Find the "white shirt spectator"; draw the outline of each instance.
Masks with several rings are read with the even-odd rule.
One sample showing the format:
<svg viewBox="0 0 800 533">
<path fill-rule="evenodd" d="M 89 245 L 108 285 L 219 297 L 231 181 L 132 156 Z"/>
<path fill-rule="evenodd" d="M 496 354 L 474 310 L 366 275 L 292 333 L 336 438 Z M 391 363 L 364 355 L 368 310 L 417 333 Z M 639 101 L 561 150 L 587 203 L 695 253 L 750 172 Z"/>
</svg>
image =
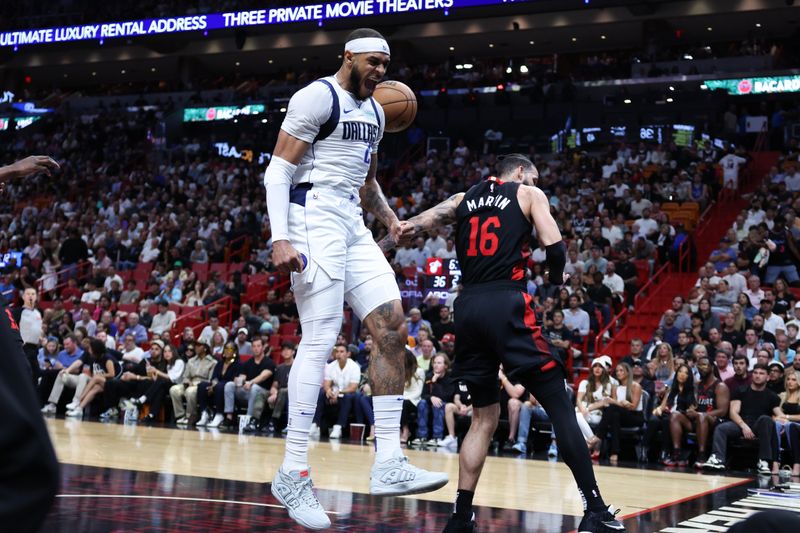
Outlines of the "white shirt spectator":
<svg viewBox="0 0 800 533">
<path fill-rule="evenodd" d="M 786 331 L 786 327 L 783 319 L 779 316 L 774 313 L 772 313 L 769 318 L 765 317 L 763 329 L 773 335 L 777 335 L 777 330 L 780 330 L 785 333 Z"/>
<path fill-rule="evenodd" d="M 176 315 L 174 311 L 168 310 L 164 313 L 156 313 L 153 317 L 151 325 L 149 329 L 152 333 L 161 335 L 166 332 L 169 332 L 176 319 Z"/>
<path fill-rule="evenodd" d="M 723 169 L 723 179 L 725 186 L 734 188 L 738 187 L 738 179 L 740 166 L 746 163 L 746 159 L 731 153 L 729 153 L 720 159 L 719 163 Z"/>
<path fill-rule="evenodd" d="M 784 181 L 788 192 L 796 192 L 800 191 L 800 170 L 795 170 L 793 174 L 789 175 L 787 174 Z"/>
<path fill-rule="evenodd" d="M 758 291 L 754 292 L 749 289 L 744 289 L 746 290 L 741 291 L 748 296 L 750 300 L 752 306 L 759 308 L 761 301 L 765 296 L 763 289 L 758 289 Z"/>
<path fill-rule="evenodd" d="M 618 168 L 616 163 L 612 161 L 612 163 L 602 166 L 602 178 L 606 179 L 610 178 L 613 173 L 617 171 Z"/>
<path fill-rule="evenodd" d="M 630 206 L 631 206 L 630 211 L 631 216 L 640 217 L 644 208 L 652 208 L 652 202 L 645 198 L 640 199 L 642 200 L 632 200 Z"/>
<path fill-rule="evenodd" d="M 128 361 L 135 363 L 140 363 L 144 357 L 144 352 L 141 348 L 137 346 L 132 349 L 133 350 L 128 351 L 124 351 L 124 347 L 122 350 L 123 356 L 123 360 Z"/>
<path fill-rule="evenodd" d="M 87 323 L 81 320 L 76 322 L 75 321 L 75 325 L 74 332 L 80 327 L 84 327 L 87 331 L 89 337 L 94 337 L 96 333 L 97 323 L 91 319 Z"/>
<path fill-rule="evenodd" d="M 740 273 L 736 272 L 736 273 L 723 276 L 723 278 L 728 284 L 731 290 L 737 295 L 743 291 L 747 288 L 746 278 Z"/>
<path fill-rule="evenodd" d="M 167 373 L 171 382 L 174 383 L 178 383 L 182 378 L 184 373 L 185 367 L 185 362 L 180 358 L 176 358 L 172 367 L 168 368 Z"/>
<path fill-rule="evenodd" d="M 607 287 L 613 294 L 624 294 L 624 282 L 622 277 L 615 273 L 610 275 L 605 275 L 603 279 L 603 285 Z"/>
<path fill-rule="evenodd" d="M 564 310 L 564 325 L 571 331 L 578 330 L 580 336 L 584 336 L 588 335 L 590 328 L 590 318 L 587 312 L 580 308 L 576 308 L 575 311 L 569 308 Z"/>
<path fill-rule="evenodd" d="M 409 248 L 401 248 L 397 250 L 395 257 L 394 262 L 398 264 L 404 268 L 411 265 L 413 260 L 411 254 L 410 255 L 411 249 Z"/>
<path fill-rule="evenodd" d="M 641 234 L 647 236 L 651 235 L 658 231 L 658 222 L 652 218 L 638 218 L 634 223 L 638 225 Z"/>
<path fill-rule="evenodd" d="M 224 327 L 219 326 L 215 331 L 211 325 L 206 325 L 202 331 L 198 339 L 202 343 L 206 343 L 210 345 L 214 334 L 217 330 L 220 332 L 223 338 L 223 343 L 227 342 L 228 334 Z"/>
<path fill-rule="evenodd" d="M 579 270 L 581 274 L 585 271 L 584 266 L 584 262 L 578 259 L 574 263 L 567 260 L 564 270 L 565 273 L 571 276 L 575 274 Z"/>
<path fill-rule="evenodd" d="M 444 247 L 437 250 L 434 255 L 442 259 L 452 259 L 457 258 L 457 253 L 455 247 L 449 251 Z"/>
<path fill-rule="evenodd" d="M 612 247 L 616 244 L 623 239 L 623 235 L 622 231 L 618 226 L 612 225 L 610 228 L 604 227 L 600 230 L 603 238 L 607 239 Z"/>
<path fill-rule="evenodd" d="M 325 366 L 324 379 L 332 382 L 332 389 L 336 392 L 346 389 L 350 384 L 359 383 L 361 376 L 360 366 L 352 360 L 348 358 L 344 368 L 340 368 L 339 362 L 335 360 Z"/>
<path fill-rule="evenodd" d="M 409 251 L 409 256 L 410 260 L 409 264 L 414 263 L 419 267 L 424 267 L 428 258 L 429 258 L 431 254 L 427 248 L 423 248 L 421 251 L 419 248 L 414 248 Z"/>
<path fill-rule="evenodd" d="M 91 303 L 96 304 L 99 299 L 100 299 L 101 295 L 100 291 L 96 290 L 88 291 L 83 293 L 81 297 L 81 303 Z"/>
<path fill-rule="evenodd" d="M 438 250 L 446 248 L 446 241 L 441 235 L 437 235 L 436 239 L 428 238 L 425 243 L 424 247 L 434 256 Z"/>
<path fill-rule="evenodd" d="M 615 198 L 621 198 L 625 196 L 626 191 L 630 191 L 630 187 L 627 184 L 623 183 L 618 185 L 613 183 L 609 188 L 613 190 Z"/>
</svg>

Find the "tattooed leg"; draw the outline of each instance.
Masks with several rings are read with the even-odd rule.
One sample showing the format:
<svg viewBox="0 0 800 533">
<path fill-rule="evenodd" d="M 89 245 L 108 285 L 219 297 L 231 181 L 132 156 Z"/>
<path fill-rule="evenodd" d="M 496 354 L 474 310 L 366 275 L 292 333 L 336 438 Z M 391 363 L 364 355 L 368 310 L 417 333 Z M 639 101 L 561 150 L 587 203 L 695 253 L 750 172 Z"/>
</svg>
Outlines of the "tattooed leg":
<svg viewBox="0 0 800 533">
<path fill-rule="evenodd" d="M 405 346 L 407 339 L 407 330 L 400 300 L 395 300 L 383 304 L 370 313 L 366 318 L 365 322 L 372 336 L 377 350 L 370 359 L 369 370 L 370 384 L 373 395 L 377 396 L 402 394 L 405 380 L 404 369 Z"/>
<path fill-rule="evenodd" d="M 400 300 L 394 300 L 381 305 L 366 317 L 365 322 L 372 335 L 376 350 L 370 360 L 369 369 L 370 383 L 372 391 L 375 422 L 376 450 L 376 464 L 388 461 L 401 453 L 399 435 L 403 400 L 406 333 L 405 319 Z"/>
</svg>

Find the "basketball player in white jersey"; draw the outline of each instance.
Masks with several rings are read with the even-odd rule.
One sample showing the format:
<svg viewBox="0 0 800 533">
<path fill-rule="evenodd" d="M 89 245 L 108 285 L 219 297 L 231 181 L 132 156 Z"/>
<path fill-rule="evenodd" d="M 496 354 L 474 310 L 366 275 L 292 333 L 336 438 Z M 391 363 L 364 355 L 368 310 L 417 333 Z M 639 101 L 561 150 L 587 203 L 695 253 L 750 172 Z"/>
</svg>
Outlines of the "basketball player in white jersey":
<svg viewBox="0 0 800 533">
<path fill-rule="evenodd" d="M 312 490 L 307 458 L 308 437 L 327 360 L 341 327 L 344 300 L 367 326 L 377 344 L 378 353 L 371 358 L 369 371 L 373 398 L 377 452 L 370 479 L 371 495 L 402 495 L 436 490 L 448 482 L 447 474 L 423 471 L 409 464 L 399 447 L 399 429 L 403 400 L 406 329 L 399 291 L 391 268 L 363 222 L 362 208 L 370 212 L 398 238 L 401 224 L 388 205 L 376 180 L 377 153 L 386 120 L 382 108 L 371 96 L 384 75 L 390 59 L 389 45 L 379 32 L 361 28 L 348 35 L 341 68 L 335 75 L 313 82 L 292 96 L 271 161 L 264 178 L 273 242 L 273 262 L 280 271 L 290 271 L 303 334 L 289 380 L 289 421 L 285 457 L 272 483 L 272 494 L 287 508 L 292 519 L 313 530 L 329 527 L 331 523 Z"/>
</svg>

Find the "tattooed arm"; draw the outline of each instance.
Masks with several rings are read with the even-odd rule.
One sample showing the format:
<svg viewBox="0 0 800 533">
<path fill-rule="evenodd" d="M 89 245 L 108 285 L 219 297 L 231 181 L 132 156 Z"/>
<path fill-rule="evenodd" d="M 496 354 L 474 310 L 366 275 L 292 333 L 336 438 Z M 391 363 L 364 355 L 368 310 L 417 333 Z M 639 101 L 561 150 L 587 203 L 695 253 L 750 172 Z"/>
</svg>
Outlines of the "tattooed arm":
<svg viewBox="0 0 800 533">
<path fill-rule="evenodd" d="M 409 239 L 419 234 L 427 231 L 454 223 L 456 220 L 456 211 L 464 196 L 464 193 L 457 193 L 439 204 L 413 217 L 407 221 L 400 223 L 400 234 L 396 239 L 391 233 L 378 243 L 382 250 L 387 251 L 397 246 L 399 241 Z"/>
<path fill-rule="evenodd" d="M 393 229 L 399 224 L 399 220 L 397 216 L 388 204 L 386 198 L 382 192 L 376 178 L 377 164 L 377 156 L 373 155 L 365 184 L 360 190 L 360 199 L 362 208 L 373 214 L 375 217 L 389 229 L 391 234 Z"/>
</svg>

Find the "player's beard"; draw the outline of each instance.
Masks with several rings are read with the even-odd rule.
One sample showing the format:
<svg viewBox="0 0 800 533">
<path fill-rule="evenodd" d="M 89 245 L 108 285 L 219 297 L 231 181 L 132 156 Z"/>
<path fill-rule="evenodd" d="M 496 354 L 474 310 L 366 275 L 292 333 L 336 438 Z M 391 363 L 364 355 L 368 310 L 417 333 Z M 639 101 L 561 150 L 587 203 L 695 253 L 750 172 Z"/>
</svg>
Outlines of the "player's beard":
<svg viewBox="0 0 800 533">
<path fill-rule="evenodd" d="M 366 74 L 362 73 L 355 63 L 354 64 L 350 72 L 349 81 L 353 93 L 360 99 L 365 99 L 371 97 L 378 82 L 367 80 L 368 76 Z"/>
</svg>

